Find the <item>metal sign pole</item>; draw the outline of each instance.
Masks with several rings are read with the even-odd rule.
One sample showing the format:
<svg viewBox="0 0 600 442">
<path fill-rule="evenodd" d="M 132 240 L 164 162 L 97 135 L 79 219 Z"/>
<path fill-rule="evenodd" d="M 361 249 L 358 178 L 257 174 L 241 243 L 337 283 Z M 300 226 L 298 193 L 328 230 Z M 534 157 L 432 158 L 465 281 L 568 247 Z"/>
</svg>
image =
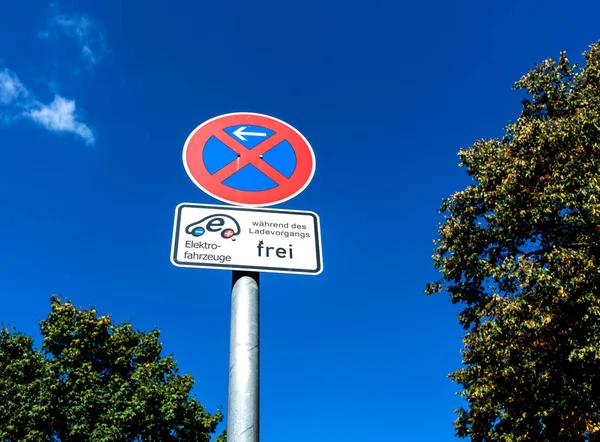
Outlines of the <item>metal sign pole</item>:
<svg viewBox="0 0 600 442">
<path fill-rule="evenodd" d="M 232 293 L 230 339 L 229 383 L 228 402 L 228 413 L 227 434 L 228 442 L 259 442 L 259 363 L 260 359 L 259 334 L 259 272 L 251 272 L 233 271 L 232 278 Z"/>
</svg>

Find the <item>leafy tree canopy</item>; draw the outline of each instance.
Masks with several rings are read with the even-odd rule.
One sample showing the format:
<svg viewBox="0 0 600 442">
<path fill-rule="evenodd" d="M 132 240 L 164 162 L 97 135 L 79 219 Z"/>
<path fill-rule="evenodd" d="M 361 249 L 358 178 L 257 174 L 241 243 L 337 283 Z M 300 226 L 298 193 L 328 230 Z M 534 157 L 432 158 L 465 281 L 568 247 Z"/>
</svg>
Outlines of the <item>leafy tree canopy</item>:
<svg viewBox="0 0 600 442">
<path fill-rule="evenodd" d="M 157 329 L 147 333 L 133 330 L 130 323 L 113 324 L 109 316 L 98 316 L 94 309 L 84 310 L 75 308 L 72 304 L 53 296 L 50 315 L 40 323 L 43 340 L 41 349 L 34 349 L 32 338 L 15 331 L 0 329 L 0 440 L 8 442 L 60 442 L 209 441 L 222 417 L 222 412 L 210 413 L 190 394 L 194 381 L 190 375 L 179 375 L 176 363 L 171 356 L 161 356 L 162 347 Z"/>
<path fill-rule="evenodd" d="M 518 121 L 507 126 L 501 139 L 483 139 L 459 153 L 461 164 L 473 179 L 473 184 L 444 201 L 440 210 L 446 216 L 440 228 L 433 259 L 442 276 L 439 281 L 428 285 L 426 293 L 446 291 L 452 301 L 464 306 L 458 318 L 465 329 L 463 356 L 464 367 L 449 376 L 460 385 L 467 405 L 459 411 L 455 425 L 458 436 L 476 441 L 600 441 L 600 45 L 598 41 L 585 54 L 585 65 L 581 68 L 569 62 L 563 51 L 557 61 L 548 58 L 515 83 L 515 89 L 527 92 Z"/>
</svg>

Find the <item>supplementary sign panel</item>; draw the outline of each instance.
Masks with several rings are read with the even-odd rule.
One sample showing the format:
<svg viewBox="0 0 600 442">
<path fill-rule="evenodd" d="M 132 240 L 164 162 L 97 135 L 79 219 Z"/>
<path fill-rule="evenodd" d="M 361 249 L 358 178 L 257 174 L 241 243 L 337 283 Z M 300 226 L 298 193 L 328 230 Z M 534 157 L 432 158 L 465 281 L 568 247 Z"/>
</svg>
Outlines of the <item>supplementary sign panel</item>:
<svg viewBox="0 0 600 442">
<path fill-rule="evenodd" d="M 236 270 L 248 270 L 279 273 L 318 274 L 322 271 L 322 257 L 319 218 L 314 212 L 232 207 L 183 203 L 176 207 L 171 256 L 171 261 L 176 266 Z"/>
<path fill-rule="evenodd" d="M 303 191 L 313 178 L 316 166 L 314 152 L 306 138 L 298 131 L 287 123 L 269 116 L 255 113 L 233 113 L 219 116 L 204 122 L 191 133 L 186 141 L 183 152 L 183 161 L 187 174 L 195 184 L 208 194 L 222 201 L 236 205 L 256 207 L 273 205 L 289 200 Z"/>
</svg>

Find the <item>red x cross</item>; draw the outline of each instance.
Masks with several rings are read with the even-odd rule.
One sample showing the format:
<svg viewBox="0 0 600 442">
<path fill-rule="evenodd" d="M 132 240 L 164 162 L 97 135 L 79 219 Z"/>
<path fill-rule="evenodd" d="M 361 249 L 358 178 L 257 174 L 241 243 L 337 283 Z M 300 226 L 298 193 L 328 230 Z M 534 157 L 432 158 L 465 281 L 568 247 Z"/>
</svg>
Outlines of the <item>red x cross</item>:
<svg viewBox="0 0 600 442">
<path fill-rule="evenodd" d="M 221 183 L 238 171 L 247 165 L 251 164 L 262 172 L 272 180 L 279 185 L 285 183 L 288 179 L 278 171 L 261 158 L 264 154 L 284 140 L 281 134 L 275 134 L 251 149 L 246 148 L 233 137 L 223 131 L 221 134 L 214 136 L 238 154 L 238 158 L 213 174 L 213 178 Z"/>
</svg>

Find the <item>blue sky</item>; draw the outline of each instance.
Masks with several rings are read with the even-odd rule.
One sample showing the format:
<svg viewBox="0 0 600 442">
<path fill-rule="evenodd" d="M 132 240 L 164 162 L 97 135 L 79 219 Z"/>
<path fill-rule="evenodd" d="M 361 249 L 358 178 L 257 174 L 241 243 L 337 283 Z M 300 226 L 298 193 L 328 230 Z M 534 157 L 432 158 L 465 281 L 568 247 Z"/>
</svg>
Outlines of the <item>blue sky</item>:
<svg viewBox="0 0 600 442">
<path fill-rule="evenodd" d="M 230 271 L 174 268 L 169 259 L 174 209 L 181 202 L 218 203 L 193 185 L 182 166 L 181 153 L 188 134 L 203 121 L 227 112 L 256 112 L 275 116 L 295 126 L 312 143 L 318 164 L 313 182 L 302 194 L 276 208 L 312 210 L 321 216 L 325 272 L 318 276 L 265 274 L 262 278 L 261 357 L 261 440 L 278 442 L 392 440 L 453 441 L 453 410 L 461 403 L 446 375 L 460 366 L 461 332 L 455 317 L 457 310 L 444 295 L 425 297 L 424 284 L 438 277 L 431 263 L 432 243 L 441 218 L 436 211 L 443 198 L 469 184 L 455 154 L 478 138 L 500 136 L 504 125 L 518 117 L 520 95 L 510 86 L 535 63 L 566 49 L 573 61 L 598 38 L 599 2 L 517 1 L 496 2 L 290 1 L 63 1 L 55 4 L 25 0 L 2 3 L 0 17 L 0 263 L 2 277 L 0 320 L 30 334 L 37 333 L 37 322 L 48 314 L 50 294 L 59 293 L 83 307 L 95 306 L 101 314 L 111 313 L 116 320 L 131 320 L 138 329 L 160 328 L 166 353 L 173 353 L 181 369 L 197 378 L 195 392 L 210 411 L 227 403 Z"/>
</svg>

